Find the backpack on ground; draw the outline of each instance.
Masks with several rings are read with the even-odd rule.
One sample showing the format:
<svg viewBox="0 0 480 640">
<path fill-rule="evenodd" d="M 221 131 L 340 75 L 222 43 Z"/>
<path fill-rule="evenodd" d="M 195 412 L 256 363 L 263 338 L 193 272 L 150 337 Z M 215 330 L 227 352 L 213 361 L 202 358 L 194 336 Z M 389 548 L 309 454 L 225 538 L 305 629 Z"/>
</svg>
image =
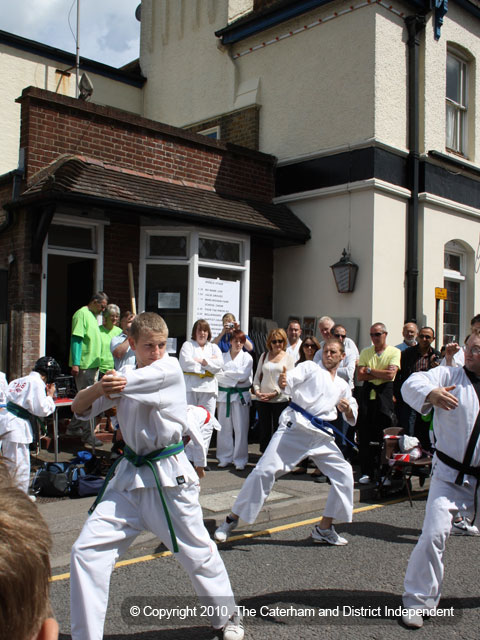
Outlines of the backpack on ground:
<svg viewBox="0 0 480 640">
<path fill-rule="evenodd" d="M 35 475 L 32 482 L 32 489 L 35 494 L 45 497 L 63 497 L 70 494 L 73 484 L 78 482 L 78 478 L 85 474 L 85 470 L 78 465 L 67 462 L 46 462 L 38 470 Z"/>
</svg>

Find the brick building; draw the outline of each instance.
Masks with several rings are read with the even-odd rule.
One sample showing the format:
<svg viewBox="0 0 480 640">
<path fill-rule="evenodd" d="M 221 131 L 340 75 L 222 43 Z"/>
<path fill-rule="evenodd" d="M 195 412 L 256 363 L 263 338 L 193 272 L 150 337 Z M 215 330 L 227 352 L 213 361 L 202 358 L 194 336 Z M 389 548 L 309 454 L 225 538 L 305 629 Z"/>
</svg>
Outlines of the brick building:
<svg viewBox="0 0 480 640">
<path fill-rule="evenodd" d="M 271 156 L 155 122 L 125 111 L 75 100 L 69 97 L 30 87 L 22 92 L 20 145 L 23 167 L 0 178 L 0 194 L 3 205 L 0 239 L 2 297 L 8 299 L 8 377 L 20 376 L 45 352 L 58 358 L 63 368 L 67 369 L 71 314 L 87 302 L 93 290 L 103 290 L 123 309 L 130 306 L 128 264 L 132 266 L 138 310 L 156 310 L 165 317 L 179 348 L 210 294 L 221 296 L 222 286 L 245 328 L 251 315 L 272 317 L 272 268 L 274 248 L 304 243 L 309 237 L 308 228 L 283 205 L 273 205 L 275 159 Z M 220 314 L 223 299 L 215 303 Z"/>
</svg>

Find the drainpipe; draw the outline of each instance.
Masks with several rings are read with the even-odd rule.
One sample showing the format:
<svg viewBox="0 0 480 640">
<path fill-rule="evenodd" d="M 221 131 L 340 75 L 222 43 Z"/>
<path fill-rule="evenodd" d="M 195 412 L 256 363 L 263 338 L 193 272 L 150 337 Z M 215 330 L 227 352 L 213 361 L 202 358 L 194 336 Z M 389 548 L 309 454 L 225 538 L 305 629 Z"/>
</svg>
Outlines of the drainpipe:
<svg viewBox="0 0 480 640">
<path fill-rule="evenodd" d="M 408 205 L 407 230 L 407 260 L 406 283 L 406 308 L 405 321 L 416 321 L 417 315 L 418 267 L 418 228 L 419 224 L 418 207 L 419 181 L 419 56 L 420 34 L 424 31 L 426 23 L 425 17 L 421 15 L 412 15 L 405 19 L 408 32 L 408 117 L 409 124 L 408 139 L 409 152 L 408 161 L 408 184 L 411 194 Z"/>
</svg>

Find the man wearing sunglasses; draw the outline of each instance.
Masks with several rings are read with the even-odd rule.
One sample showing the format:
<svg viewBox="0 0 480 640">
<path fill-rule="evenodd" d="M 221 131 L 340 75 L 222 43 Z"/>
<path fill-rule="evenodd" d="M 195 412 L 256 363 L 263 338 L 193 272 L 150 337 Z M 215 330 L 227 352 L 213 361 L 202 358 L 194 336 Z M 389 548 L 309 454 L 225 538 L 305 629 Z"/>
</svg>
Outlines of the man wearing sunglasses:
<svg viewBox="0 0 480 640">
<path fill-rule="evenodd" d="M 363 382 L 358 427 L 361 472 L 360 483 L 367 484 L 375 480 L 379 468 L 381 447 L 383 440 L 383 429 L 393 426 L 394 417 L 393 382 L 400 366 L 401 351 L 395 347 L 387 345 L 386 341 L 388 333 L 386 327 L 383 323 L 376 323 L 371 326 L 370 335 L 373 345 L 361 350 L 357 370 L 358 380 Z"/>
<path fill-rule="evenodd" d="M 422 533 L 410 557 L 404 583 L 403 603 L 406 608 L 402 616 L 405 626 L 416 628 L 423 626 L 423 616 L 431 613 L 439 603 L 443 578 L 443 555 L 453 519 L 458 511 L 468 511 L 474 521 L 476 514 L 476 496 L 480 473 L 480 449 L 478 445 L 480 430 L 480 335 L 472 334 L 467 341 L 465 352 L 465 367 L 437 367 L 427 372 L 413 373 L 403 385 L 401 391 L 404 399 L 413 409 L 426 416 L 434 406 L 434 429 L 436 437 L 436 451 L 433 461 L 433 471 L 426 508 Z"/>
<path fill-rule="evenodd" d="M 395 380 L 394 387 L 395 397 L 397 401 L 396 408 L 400 426 L 402 426 L 409 435 L 414 435 L 419 439 L 422 446 L 426 450 L 430 449 L 429 427 L 429 423 L 422 420 L 420 414 L 414 410 L 402 400 L 400 389 L 402 385 L 412 373 L 419 371 L 427 371 L 439 365 L 441 358 L 440 353 L 432 345 L 435 337 L 434 330 L 430 327 L 425 326 L 420 329 L 418 336 L 418 344 L 410 347 L 402 351 L 401 359 L 400 370 Z"/>
</svg>

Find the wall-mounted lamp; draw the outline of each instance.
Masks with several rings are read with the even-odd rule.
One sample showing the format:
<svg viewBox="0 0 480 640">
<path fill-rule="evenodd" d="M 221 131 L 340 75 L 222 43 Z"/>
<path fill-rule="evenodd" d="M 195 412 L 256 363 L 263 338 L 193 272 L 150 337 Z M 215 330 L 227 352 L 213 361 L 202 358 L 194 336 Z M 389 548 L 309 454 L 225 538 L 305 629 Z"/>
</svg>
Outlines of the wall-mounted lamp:
<svg viewBox="0 0 480 640">
<path fill-rule="evenodd" d="M 350 254 L 347 254 L 345 248 L 342 253 L 342 256 L 338 262 L 330 266 L 332 270 L 337 288 L 338 292 L 341 293 L 353 292 L 354 290 L 357 272 L 359 267 L 350 258 Z"/>
</svg>

